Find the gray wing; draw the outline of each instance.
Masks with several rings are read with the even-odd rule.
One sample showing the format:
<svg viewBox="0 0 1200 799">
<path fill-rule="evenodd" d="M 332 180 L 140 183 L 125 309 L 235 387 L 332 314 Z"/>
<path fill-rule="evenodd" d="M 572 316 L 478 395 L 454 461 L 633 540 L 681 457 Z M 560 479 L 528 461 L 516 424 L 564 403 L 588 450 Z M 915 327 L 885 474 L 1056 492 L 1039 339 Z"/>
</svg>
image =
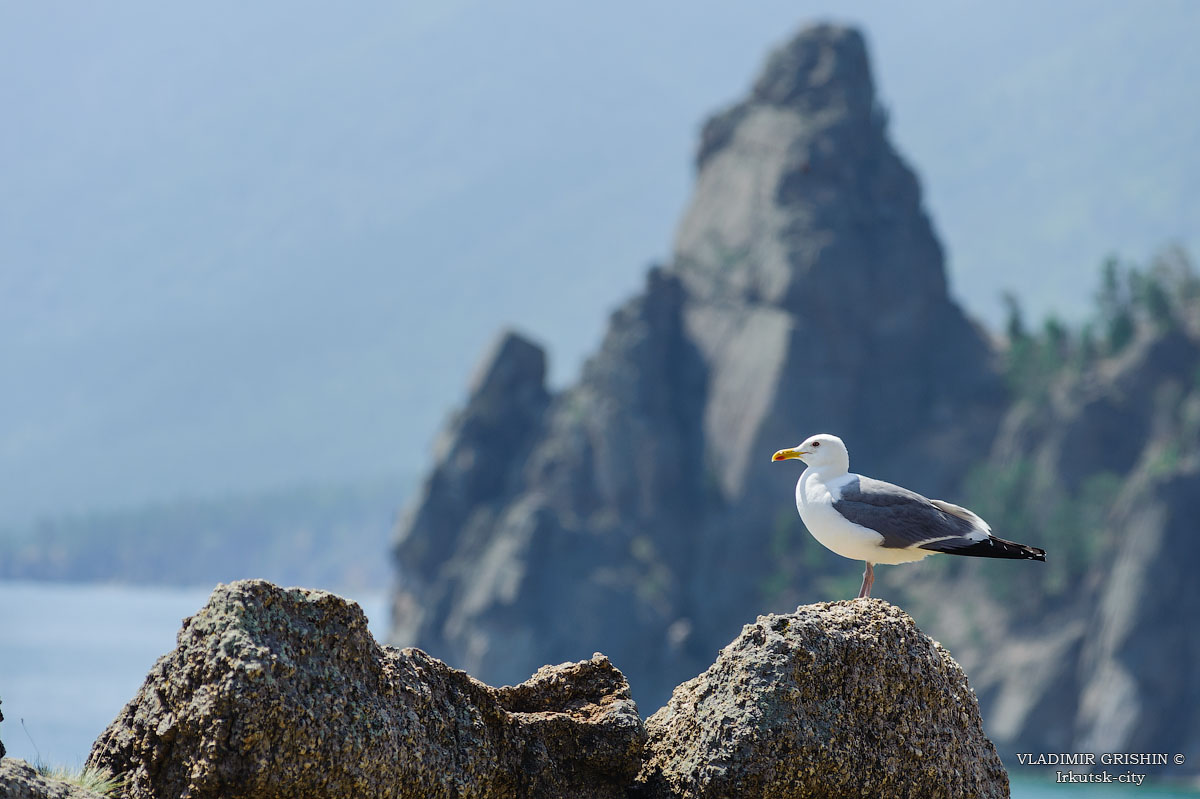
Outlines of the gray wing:
<svg viewBox="0 0 1200 799">
<path fill-rule="evenodd" d="M 841 498 L 833 503 L 834 508 L 847 520 L 877 532 L 883 537 L 882 546 L 886 548 L 903 548 L 916 547 L 934 550 L 943 550 L 969 547 L 988 537 L 987 525 L 974 514 L 951 504 L 930 500 L 919 494 L 886 482 L 855 475 L 841 490 Z"/>
</svg>

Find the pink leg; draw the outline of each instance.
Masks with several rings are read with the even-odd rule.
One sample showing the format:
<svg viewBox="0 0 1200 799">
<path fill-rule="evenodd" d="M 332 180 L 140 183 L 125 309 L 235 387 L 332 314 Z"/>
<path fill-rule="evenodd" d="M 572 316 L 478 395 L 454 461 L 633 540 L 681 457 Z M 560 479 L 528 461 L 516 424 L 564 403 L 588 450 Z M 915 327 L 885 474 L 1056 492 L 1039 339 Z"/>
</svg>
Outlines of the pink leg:
<svg viewBox="0 0 1200 799">
<path fill-rule="evenodd" d="M 873 585 L 874 579 L 873 564 L 870 562 L 866 562 L 866 567 L 864 571 L 862 585 L 859 593 L 858 598 L 865 598 L 870 596 L 870 592 Z"/>
</svg>

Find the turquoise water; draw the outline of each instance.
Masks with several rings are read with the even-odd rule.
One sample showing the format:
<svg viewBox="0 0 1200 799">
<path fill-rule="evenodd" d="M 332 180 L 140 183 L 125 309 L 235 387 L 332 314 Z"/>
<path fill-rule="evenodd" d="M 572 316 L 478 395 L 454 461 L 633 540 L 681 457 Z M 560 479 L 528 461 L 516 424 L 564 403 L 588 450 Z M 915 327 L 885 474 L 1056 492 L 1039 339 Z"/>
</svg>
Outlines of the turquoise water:
<svg viewBox="0 0 1200 799">
<path fill-rule="evenodd" d="M 78 766 L 86 757 L 92 742 L 136 692 L 155 659 L 173 648 L 181 620 L 199 609 L 207 600 L 210 588 L 175 589 L 42 583 L 0 582 L 0 707 L 5 717 L 0 734 L 10 756 L 33 761 L 39 757 L 47 763 Z M 1012 778 L 1014 799 L 1085 798 L 1094 796 L 1106 799 L 1176 799 L 1200 794 L 1151 786 L 1112 786 L 1055 784 L 1055 768 L 1030 769 Z M 385 596 L 351 597 L 361 604 L 377 637 L 383 636 L 387 624 Z M 23 717 L 32 742 L 20 724 Z"/>
<path fill-rule="evenodd" d="M 1097 797 L 1104 799 L 1179 799 L 1200 797 L 1200 791 L 1188 790 L 1177 787 L 1144 784 L 1140 786 L 1126 785 L 1072 784 L 1059 784 L 1055 782 L 1056 774 L 1054 769 L 1047 767 L 1044 774 L 1034 770 L 1025 771 L 1019 774 L 1010 774 L 1012 799 L 1064 799 L 1072 796 L 1082 799 Z"/>
</svg>

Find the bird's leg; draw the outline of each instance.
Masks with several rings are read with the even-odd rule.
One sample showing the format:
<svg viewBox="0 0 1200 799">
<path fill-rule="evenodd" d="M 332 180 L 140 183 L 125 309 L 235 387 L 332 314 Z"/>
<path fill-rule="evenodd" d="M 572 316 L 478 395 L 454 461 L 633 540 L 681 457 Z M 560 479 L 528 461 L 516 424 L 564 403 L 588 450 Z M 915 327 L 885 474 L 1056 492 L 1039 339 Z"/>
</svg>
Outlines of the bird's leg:
<svg viewBox="0 0 1200 799">
<path fill-rule="evenodd" d="M 874 579 L 873 564 L 867 560 L 863 576 L 863 582 L 859 593 L 858 598 L 866 598 L 870 596 L 870 592 L 873 585 Z"/>
</svg>

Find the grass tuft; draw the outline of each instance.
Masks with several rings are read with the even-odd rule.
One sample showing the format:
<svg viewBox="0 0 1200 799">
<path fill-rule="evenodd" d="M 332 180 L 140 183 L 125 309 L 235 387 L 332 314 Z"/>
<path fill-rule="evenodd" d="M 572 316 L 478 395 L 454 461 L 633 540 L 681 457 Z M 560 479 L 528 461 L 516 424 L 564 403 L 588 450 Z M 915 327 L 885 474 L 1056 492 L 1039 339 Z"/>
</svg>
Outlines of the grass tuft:
<svg viewBox="0 0 1200 799">
<path fill-rule="evenodd" d="M 42 776 L 68 783 L 107 797 L 117 797 L 123 785 L 123 779 L 114 775 L 106 769 L 96 769 L 86 766 L 77 769 L 64 766 L 52 766 L 40 761 L 35 764 L 36 771 Z"/>
</svg>

